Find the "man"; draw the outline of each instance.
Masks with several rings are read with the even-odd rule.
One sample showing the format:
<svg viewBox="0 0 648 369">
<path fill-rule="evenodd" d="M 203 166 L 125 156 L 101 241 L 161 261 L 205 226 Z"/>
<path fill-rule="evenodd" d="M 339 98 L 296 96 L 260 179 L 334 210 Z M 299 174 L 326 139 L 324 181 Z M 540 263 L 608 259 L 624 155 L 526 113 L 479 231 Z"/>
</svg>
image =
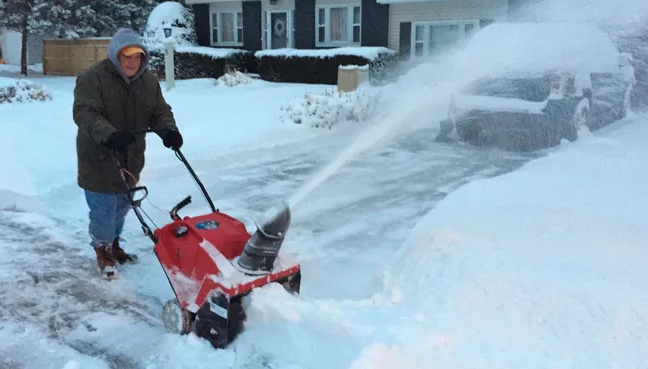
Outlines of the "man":
<svg viewBox="0 0 648 369">
<path fill-rule="evenodd" d="M 164 99 L 158 80 L 148 69 L 150 55 L 135 31 L 123 28 L 115 32 L 108 47 L 108 57 L 87 70 L 77 78 L 74 94 L 73 116 L 78 129 L 76 142 L 78 167 L 78 184 L 84 191 L 89 210 L 89 232 L 94 249 L 100 274 L 107 279 L 119 278 L 116 263 L 138 262 L 136 255 L 125 252 L 119 242 L 126 215 L 131 207 L 126 192 L 127 188 L 116 160 L 120 162 L 130 188 L 136 184 L 144 166 L 145 134 L 139 132 L 150 129 L 158 134 L 167 148 L 177 150 L 183 145 L 183 139 L 178 130 L 171 108 Z"/>
</svg>

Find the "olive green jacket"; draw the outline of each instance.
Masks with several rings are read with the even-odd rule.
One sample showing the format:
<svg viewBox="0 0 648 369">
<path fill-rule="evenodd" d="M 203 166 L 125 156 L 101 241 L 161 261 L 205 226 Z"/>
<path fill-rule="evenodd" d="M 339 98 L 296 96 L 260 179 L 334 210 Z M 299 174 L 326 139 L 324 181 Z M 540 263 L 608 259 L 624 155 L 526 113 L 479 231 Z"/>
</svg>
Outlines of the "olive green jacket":
<svg viewBox="0 0 648 369">
<path fill-rule="evenodd" d="M 102 145 L 113 131 L 120 130 L 135 132 L 153 129 L 162 138 L 164 128 L 178 130 L 171 108 L 164 99 L 158 80 L 144 65 L 147 61 L 143 60 L 142 70 L 131 80 L 127 79 L 114 63 L 106 58 L 87 70 L 77 78 L 74 94 L 73 117 L 78 129 L 76 142 L 78 161 L 78 184 L 81 188 L 97 192 L 107 193 L 124 192 L 125 186 L 115 158 L 128 170 L 127 178 L 130 186 L 135 185 L 139 180 L 145 161 L 144 155 L 146 146 L 145 134 L 135 134 L 136 142 L 128 146 L 127 154 L 116 153 Z"/>
</svg>

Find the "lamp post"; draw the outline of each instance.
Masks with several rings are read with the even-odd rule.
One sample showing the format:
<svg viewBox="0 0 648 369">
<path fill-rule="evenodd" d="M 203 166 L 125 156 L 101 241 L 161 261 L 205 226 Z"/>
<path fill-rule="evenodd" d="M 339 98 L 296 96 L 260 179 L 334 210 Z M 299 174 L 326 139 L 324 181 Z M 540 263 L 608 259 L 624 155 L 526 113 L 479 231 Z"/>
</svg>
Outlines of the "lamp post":
<svg viewBox="0 0 648 369">
<path fill-rule="evenodd" d="M 172 27 L 168 24 L 164 26 L 164 34 L 165 38 L 163 42 L 165 46 L 165 70 L 166 90 L 168 91 L 172 89 L 175 85 L 174 64 L 174 41 L 172 37 Z"/>
</svg>

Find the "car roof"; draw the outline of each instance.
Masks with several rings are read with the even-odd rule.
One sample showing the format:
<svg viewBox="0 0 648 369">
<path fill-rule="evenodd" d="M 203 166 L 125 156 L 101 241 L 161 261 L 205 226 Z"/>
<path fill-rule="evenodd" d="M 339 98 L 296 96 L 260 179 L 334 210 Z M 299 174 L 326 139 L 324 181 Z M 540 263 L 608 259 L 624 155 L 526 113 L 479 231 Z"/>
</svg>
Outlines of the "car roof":
<svg viewBox="0 0 648 369">
<path fill-rule="evenodd" d="M 475 73 L 491 75 L 496 74 L 536 74 L 557 71 L 576 73 L 619 73 L 619 51 L 608 36 L 602 30 L 586 24 L 541 22 L 497 22 L 480 29 L 467 43 L 461 54 L 461 63 L 465 66 L 470 65 Z"/>
</svg>

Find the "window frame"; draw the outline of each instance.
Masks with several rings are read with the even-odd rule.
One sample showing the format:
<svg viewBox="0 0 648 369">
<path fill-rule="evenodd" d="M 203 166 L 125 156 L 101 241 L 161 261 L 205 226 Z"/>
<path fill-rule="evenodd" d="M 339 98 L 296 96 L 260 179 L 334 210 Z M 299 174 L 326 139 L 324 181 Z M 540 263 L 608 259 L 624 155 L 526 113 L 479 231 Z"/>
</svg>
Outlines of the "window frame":
<svg viewBox="0 0 648 369">
<path fill-rule="evenodd" d="M 315 8 L 315 47 L 329 47 L 352 46 L 360 46 L 362 41 L 362 4 L 358 2 L 353 3 L 337 4 L 317 5 Z M 330 41 L 330 26 L 331 10 L 336 8 L 347 8 L 347 18 L 346 22 L 347 30 L 347 41 Z M 354 14 L 355 8 L 359 9 L 359 21 L 357 24 L 354 19 Z M 320 42 L 319 34 L 320 28 L 324 28 L 324 41 Z M 358 27 L 358 41 L 353 41 L 355 27 Z M 324 20 L 323 24 L 320 24 L 320 11 L 324 11 Z"/>
<path fill-rule="evenodd" d="M 210 13 L 210 41 L 212 46 L 243 46 L 244 37 L 243 12 L 238 10 L 231 10 L 229 11 L 215 11 Z M 223 41 L 222 36 L 223 32 L 220 28 L 222 14 L 232 14 L 234 22 L 234 41 Z M 218 40 L 214 40 L 214 30 L 216 30 Z M 240 38 L 239 35 L 239 30 L 240 32 Z M 214 25 L 215 18 L 216 20 Z"/>
<path fill-rule="evenodd" d="M 427 58 L 431 56 L 429 47 L 430 43 L 429 32 L 430 27 L 453 25 L 458 26 L 459 30 L 457 45 L 458 46 L 467 41 L 465 30 L 467 26 L 472 25 L 471 35 L 474 35 L 480 28 L 480 19 L 459 19 L 457 20 L 429 21 L 415 22 L 411 22 L 410 46 L 410 58 Z M 416 31 L 419 26 L 424 26 L 423 39 L 418 41 L 416 37 L 417 36 Z M 416 55 L 416 48 L 417 44 L 422 44 L 423 48 L 423 55 Z"/>
</svg>

